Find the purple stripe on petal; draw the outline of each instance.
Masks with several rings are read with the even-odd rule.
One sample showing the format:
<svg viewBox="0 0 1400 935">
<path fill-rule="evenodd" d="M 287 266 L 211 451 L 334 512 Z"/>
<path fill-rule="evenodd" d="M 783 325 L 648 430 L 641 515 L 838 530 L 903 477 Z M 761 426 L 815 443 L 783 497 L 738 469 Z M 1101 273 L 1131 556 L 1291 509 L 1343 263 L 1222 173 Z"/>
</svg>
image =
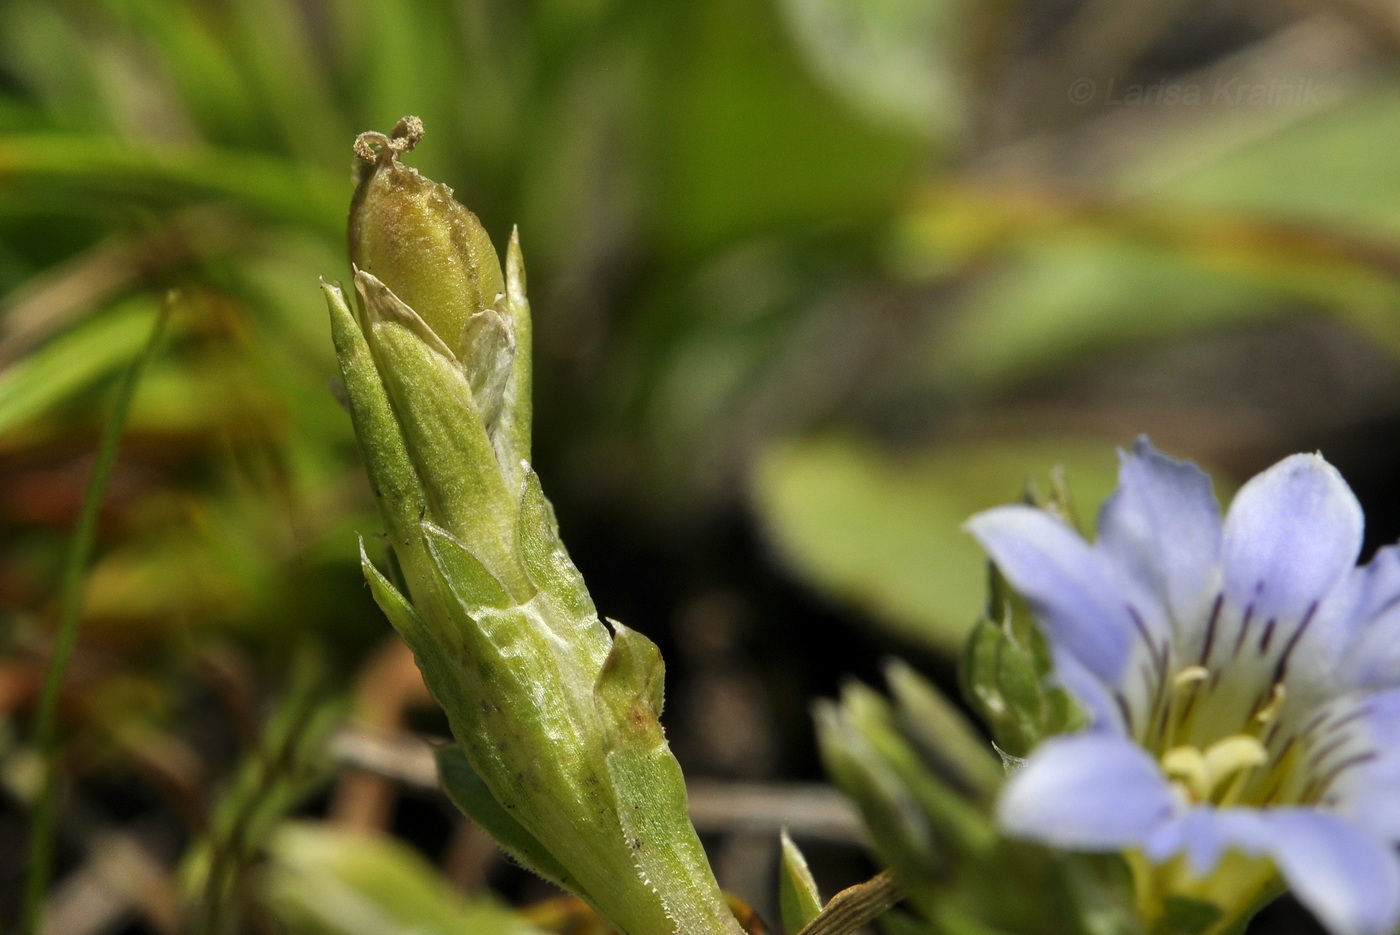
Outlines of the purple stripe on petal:
<svg viewBox="0 0 1400 935">
<path fill-rule="evenodd" d="M 1153 758 L 1125 736 L 1102 732 L 1090 732 L 1052 738 L 1035 749 L 1025 766 L 1009 778 L 998 805 L 998 822 L 1010 834 L 1072 849 L 1109 851 L 1141 844 L 1172 817 L 1177 804 L 1170 788 Z"/>
<path fill-rule="evenodd" d="M 1229 509 L 1224 523 L 1222 560 L 1225 591 L 1236 606 L 1251 609 L 1257 617 L 1297 621 L 1353 569 L 1362 543 L 1363 517 L 1358 502 L 1336 469 L 1317 455 L 1293 455 L 1253 479 L 1242 488 Z"/>
</svg>

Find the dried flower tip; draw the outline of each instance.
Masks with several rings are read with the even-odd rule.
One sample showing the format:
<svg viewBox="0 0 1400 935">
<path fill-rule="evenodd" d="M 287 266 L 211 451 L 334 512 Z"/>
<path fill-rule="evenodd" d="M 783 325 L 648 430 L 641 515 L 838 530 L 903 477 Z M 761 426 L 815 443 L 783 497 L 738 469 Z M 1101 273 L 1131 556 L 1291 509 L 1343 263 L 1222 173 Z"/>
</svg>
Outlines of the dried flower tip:
<svg viewBox="0 0 1400 935">
<path fill-rule="evenodd" d="M 420 117 L 409 115 L 400 119 L 388 135 L 374 131 L 369 131 L 359 134 L 353 144 L 353 149 L 358 158 L 370 165 L 395 158 L 399 154 L 412 151 L 422 139 L 425 133 L 423 122 Z"/>
</svg>

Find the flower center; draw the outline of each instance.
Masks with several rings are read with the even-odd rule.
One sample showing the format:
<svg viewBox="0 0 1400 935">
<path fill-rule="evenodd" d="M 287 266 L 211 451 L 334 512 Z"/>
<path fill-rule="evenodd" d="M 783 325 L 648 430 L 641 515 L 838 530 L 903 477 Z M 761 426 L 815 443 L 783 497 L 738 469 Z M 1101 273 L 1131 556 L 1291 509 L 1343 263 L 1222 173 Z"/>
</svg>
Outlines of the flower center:
<svg viewBox="0 0 1400 935">
<path fill-rule="evenodd" d="M 1189 665 L 1176 672 L 1161 685 L 1154 707 L 1156 715 L 1139 734 L 1139 740 L 1157 756 L 1164 773 L 1187 801 L 1222 806 L 1241 804 L 1261 805 L 1276 803 L 1285 786 L 1279 774 L 1293 763 L 1291 742 L 1279 745 L 1279 718 L 1288 695 L 1282 682 L 1274 682 L 1267 692 L 1241 693 L 1240 680 L 1225 677 L 1231 673 L 1214 672 L 1201 665 Z"/>
<path fill-rule="evenodd" d="M 1237 662 L 1212 669 L 1191 664 L 1160 680 L 1150 702 L 1148 716 L 1134 726 L 1135 739 L 1157 758 L 1164 774 L 1185 802 L 1222 807 L 1237 806 L 1334 805 L 1351 771 L 1378 756 L 1364 723 L 1369 708 L 1363 699 L 1334 699 L 1315 710 L 1301 711 L 1296 701 L 1289 707 L 1289 695 L 1282 681 L 1259 680 L 1259 672 Z"/>
</svg>

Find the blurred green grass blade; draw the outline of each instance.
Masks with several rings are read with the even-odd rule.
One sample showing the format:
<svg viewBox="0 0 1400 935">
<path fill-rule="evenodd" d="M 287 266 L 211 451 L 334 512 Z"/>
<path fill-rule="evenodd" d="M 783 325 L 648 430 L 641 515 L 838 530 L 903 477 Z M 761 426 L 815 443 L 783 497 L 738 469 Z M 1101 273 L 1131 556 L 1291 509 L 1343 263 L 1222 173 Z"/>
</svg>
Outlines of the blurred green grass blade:
<svg viewBox="0 0 1400 935">
<path fill-rule="evenodd" d="M 469 116 L 487 99 L 500 98 L 500 89 L 482 84 L 481 79 L 501 50 L 485 47 L 478 30 L 466 31 L 460 21 L 465 17 L 485 18 L 491 15 L 471 4 L 458 6 L 422 0 L 380 0 L 371 4 L 343 0 L 334 7 L 344 45 L 338 57 L 356 65 L 355 75 L 349 76 L 362 125 L 353 129 L 386 129 L 407 113 L 422 117 L 434 144 L 420 148 L 413 156 L 413 166 L 429 178 L 459 179 L 468 185 L 476 180 L 462 177 L 462 156 L 480 147 L 498 145 L 509 128 L 498 121 L 483 126 Z M 476 204 L 464 191 L 463 202 Z"/>
<path fill-rule="evenodd" d="M 264 900 L 290 935 L 529 935 L 539 932 L 519 915 L 485 896 L 464 897 L 431 865 L 409 847 L 393 839 L 308 823 L 286 823 L 274 834 L 269 848 L 271 859 L 264 873 Z"/>
<path fill-rule="evenodd" d="M 976 511 L 1016 500 L 1029 478 L 1044 476 L 1057 463 L 1064 465 L 1081 507 L 1091 511 L 1113 488 L 1117 471 L 1112 441 L 1077 437 L 1049 437 L 957 443 L 898 455 L 856 438 L 840 435 L 774 445 L 760 457 L 753 478 L 753 494 L 762 525 L 791 569 L 815 589 L 856 606 L 899 635 L 944 653 L 957 654 L 985 600 L 985 556 L 960 526 Z"/>
<path fill-rule="evenodd" d="M 0 57 L 5 63 L 6 70 L 20 76 L 24 86 L 41 101 L 46 123 L 74 129 L 100 127 L 107 124 L 109 116 L 102 91 L 96 58 L 92 53 L 88 40 L 70 17 L 64 15 L 58 4 L 28 0 L 13 0 L 0 5 Z"/>
<path fill-rule="evenodd" d="M 52 203 L 51 191 L 60 192 L 68 204 L 96 213 L 111 209 L 109 204 L 172 207 L 196 202 L 225 201 L 270 220 L 308 226 L 331 238 L 343 238 L 348 177 L 262 154 L 224 149 L 165 146 L 138 148 L 108 137 L 38 133 L 9 135 L 0 140 L 0 202 L 9 211 L 31 204 L 39 209 Z"/>
<path fill-rule="evenodd" d="M 98 516 L 116 456 L 130 404 L 143 372 L 158 348 L 173 296 L 152 323 L 146 344 L 120 384 L 98 448 L 97 457 L 84 497 L 62 572 L 58 629 L 41 691 L 35 722 L 34 744 L 43 758 L 45 773 L 30 832 L 21 932 L 25 935 L 37 935 L 41 927 L 42 909 L 52 864 L 56 824 L 57 764 L 56 716 L 59 693 L 76 642 L 83 600 L 83 584 L 94 540 Z"/>
<path fill-rule="evenodd" d="M 0 437 L 82 392 L 130 361 L 148 339 L 159 311 L 147 296 L 131 299 L 67 332 L 0 372 Z"/>
<path fill-rule="evenodd" d="M 333 769 L 326 751 L 327 739 L 345 717 L 342 699 L 332 694 L 327 685 L 324 647 L 304 640 L 293 651 L 284 695 L 262 726 L 255 748 L 248 751 L 213 809 L 203 836 L 183 854 L 180 878 L 190 902 L 189 931 L 198 935 L 229 935 L 249 931 L 250 906 L 248 896 L 259 866 L 273 835 L 290 813 L 329 779 Z"/>
<path fill-rule="evenodd" d="M 811 68 L 828 86 L 864 114 L 884 124 L 913 131 L 936 143 L 956 133 L 965 120 L 967 107 L 959 50 L 967 44 L 973 5 L 963 0 L 781 0 L 777 7 L 785 14 L 791 33 Z"/>
<path fill-rule="evenodd" d="M 143 50 L 162 66 L 163 73 L 206 139 L 219 143 L 255 142 L 270 129 L 255 93 L 227 41 L 228 23 L 218 21 L 221 15 L 211 6 L 191 4 L 178 0 L 106 0 L 110 13 L 134 33 Z"/>
<path fill-rule="evenodd" d="M 230 12 L 235 59 L 245 64 L 250 82 L 256 87 L 259 103 L 279 128 L 285 147 L 312 165 L 324 165 L 326 160 L 343 150 L 346 164 L 350 161 L 349 146 L 357 129 L 348 125 L 335 101 L 327 76 L 322 45 L 313 41 L 309 6 L 275 0 L 233 0 L 225 5 Z"/>
<path fill-rule="evenodd" d="M 760 230 L 844 219 L 866 219 L 883 213 L 909 179 L 921 156 L 921 145 L 914 135 L 879 130 L 845 109 L 811 78 L 792 54 L 774 10 L 742 0 L 709 0 L 674 7 L 668 32 L 658 48 L 664 127 L 656 136 L 661 148 L 663 220 L 669 240 L 682 249 L 705 247 Z"/>
</svg>

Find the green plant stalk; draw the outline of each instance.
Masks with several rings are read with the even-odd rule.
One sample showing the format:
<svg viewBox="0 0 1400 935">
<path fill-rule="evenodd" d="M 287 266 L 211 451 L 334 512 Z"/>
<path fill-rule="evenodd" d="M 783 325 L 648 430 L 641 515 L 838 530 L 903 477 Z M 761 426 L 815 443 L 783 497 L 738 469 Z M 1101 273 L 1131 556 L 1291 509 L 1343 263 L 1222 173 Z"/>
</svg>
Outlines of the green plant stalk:
<svg viewBox="0 0 1400 935">
<path fill-rule="evenodd" d="M 338 286 L 323 284 L 351 415 L 385 528 L 405 580 L 402 594 L 362 555 L 363 570 L 376 601 L 412 649 L 428 687 L 447 713 L 461 755 L 441 758 L 453 799 L 526 865 L 587 901 L 612 928 L 627 935 L 742 935 L 688 818 L 685 783 L 660 726 L 664 666 L 656 647 L 636 630 L 603 623 L 563 543 L 550 505 L 530 464 L 529 314 L 519 240 L 512 236 L 503 265 L 478 219 L 441 186 L 399 161 L 424 137 L 420 119 L 406 116 L 389 135 L 369 131 L 356 139 L 357 179 L 348 232 L 358 312 Z"/>
<path fill-rule="evenodd" d="M 135 391 L 159 344 L 174 298 L 168 298 L 152 327 L 149 339 L 122 379 L 100 441 L 96 459 L 62 571 L 58 631 L 42 687 L 33 736 L 43 762 L 44 778 L 35 807 L 28 847 L 28 865 L 20 930 L 23 935 L 37 935 L 41 926 L 43 901 L 50 877 L 56 825 L 57 773 L 56 713 L 60 689 L 77 639 L 83 599 L 84 576 L 91 555 L 98 517 Z"/>
</svg>

